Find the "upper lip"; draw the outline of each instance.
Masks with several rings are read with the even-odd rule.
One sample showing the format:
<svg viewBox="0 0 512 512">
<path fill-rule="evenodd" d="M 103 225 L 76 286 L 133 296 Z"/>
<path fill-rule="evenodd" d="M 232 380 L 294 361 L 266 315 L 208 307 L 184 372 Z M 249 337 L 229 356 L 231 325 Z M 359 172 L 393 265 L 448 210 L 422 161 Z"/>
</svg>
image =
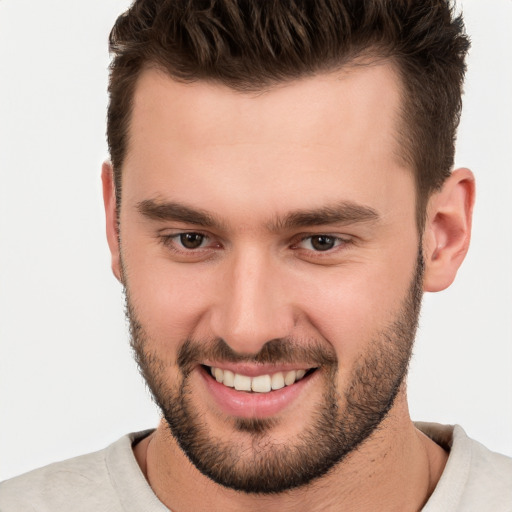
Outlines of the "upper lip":
<svg viewBox="0 0 512 512">
<path fill-rule="evenodd" d="M 307 371 L 317 366 L 301 363 L 271 364 L 239 363 L 234 363 L 218 361 L 219 362 L 206 361 L 208 362 L 202 363 L 207 366 L 232 371 L 233 373 L 252 377 L 263 375 L 271 375 L 280 372 L 285 372 L 293 370 L 303 370 Z"/>
</svg>

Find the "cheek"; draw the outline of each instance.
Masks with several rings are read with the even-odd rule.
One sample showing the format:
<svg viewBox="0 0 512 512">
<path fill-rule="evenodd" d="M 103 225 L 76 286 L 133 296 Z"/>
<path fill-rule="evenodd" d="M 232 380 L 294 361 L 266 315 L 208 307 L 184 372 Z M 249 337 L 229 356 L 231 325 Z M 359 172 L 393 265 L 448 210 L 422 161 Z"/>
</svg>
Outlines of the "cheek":
<svg viewBox="0 0 512 512">
<path fill-rule="evenodd" d="M 174 345 L 182 342 L 188 337 L 194 334 L 192 326 L 199 324 L 206 308 L 207 296 L 206 292 L 211 286 L 204 280 L 204 273 L 198 272 L 193 265 L 181 264 L 174 264 L 161 255 L 161 247 L 141 249 L 136 243 L 131 246 L 128 242 L 123 249 L 123 262 L 126 273 L 126 280 L 131 303 L 135 310 L 138 319 L 143 326 L 152 343 L 165 346 Z"/>
<path fill-rule="evenodd" d="M 308 321 L 335 349 L 341 364 L 353 361 L 359 356 L 366 346 L 377 338 L 381 332 L 394 322 L 409 291 L 415 268 L 413 256 L 405 261 L 392 263 L 384 261 L 378 263 L 361 265 L 358 269 L 338 268 L 322 279 L 311 279 L 303 284 L 303 305 Z M 406 272 L 407 267 L 411 270 Z"/>
</svg>

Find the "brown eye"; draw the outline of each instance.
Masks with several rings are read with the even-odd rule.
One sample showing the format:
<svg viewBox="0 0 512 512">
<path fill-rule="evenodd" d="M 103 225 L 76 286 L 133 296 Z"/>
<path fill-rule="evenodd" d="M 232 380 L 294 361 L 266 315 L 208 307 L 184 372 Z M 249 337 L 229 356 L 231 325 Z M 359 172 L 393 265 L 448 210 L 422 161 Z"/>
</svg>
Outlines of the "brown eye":
<svg viewBox="0 0 512 512">
<path fill-rule="evenodd" d="M 333 237 L 326 235 L 317 235 L 311 237 L 311 245 L 315 250 L 320 251 L 326 251 L 331 249 L 335 246 L 337 239 Z"/>
<path fill-rule="evenodd" d="M 180 239 L 180 242 L 184 248 L 189 249 L 195 249 L 200 247 L 205 240 L 205 236 L 201 234 L 197 233 L 183 233 L 179 235 Z"/>
</svg>

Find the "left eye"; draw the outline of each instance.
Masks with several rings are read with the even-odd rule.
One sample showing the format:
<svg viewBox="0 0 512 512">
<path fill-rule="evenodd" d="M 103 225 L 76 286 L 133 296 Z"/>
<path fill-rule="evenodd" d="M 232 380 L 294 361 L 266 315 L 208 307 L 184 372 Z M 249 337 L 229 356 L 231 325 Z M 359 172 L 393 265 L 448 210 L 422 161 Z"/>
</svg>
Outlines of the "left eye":
<svg viewBox="0 0 512 512">
<path fill-rule="evenodd" d="M 301 240 L 301 242 L 297 245 L 301 248 L 321 252 L 330 250 L 342 244 L 343 240 L 337 237 L 329 235 L 320 234 L 320 235 L 309 236 Z"/>
<path fill-rule="evenodd" d="M 182 233 L 173 237 L 177 241 L 186 249 L 190 250 L 199 248 L 203 246 L 208 239 L 205 235 L 198 233 L 190 232 Z"/>
</svg>

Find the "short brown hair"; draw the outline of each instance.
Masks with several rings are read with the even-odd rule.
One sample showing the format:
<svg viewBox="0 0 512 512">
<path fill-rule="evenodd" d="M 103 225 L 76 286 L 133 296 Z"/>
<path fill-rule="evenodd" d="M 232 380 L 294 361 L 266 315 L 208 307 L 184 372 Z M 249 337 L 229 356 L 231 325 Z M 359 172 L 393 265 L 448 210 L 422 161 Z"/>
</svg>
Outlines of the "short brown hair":
<svg viewBox="0 0 512 512">
<path fill-rule="evenodd" d="M 402 123 L 400 141 L 402 156 L 416 174 L 418 225 L 423 226 L 426 203 L 431 192 L 439 188 L 449 174 L 453 165 L 455 136 L 460 117 L 462 86 L 469 40 L 465 33 L 462 18 L 454 15 L 454 8 L 450 0 L 135 0 L 131 7 L 117 19 L 109 38 L 111 58 L 107 134 L 118 202 L 121 194 L 121 170 L 127 149 L 131 111 L 136 82 L 143 69 L 150 65 L 158 66 L 175 79 L 184 82 L 207 80 L 223 84 L 240 91 L 262 90 L 278 83 L 337 69 L 363 56 L 388 59 L 395 63 L 403 83 Z"/>
</svg>

